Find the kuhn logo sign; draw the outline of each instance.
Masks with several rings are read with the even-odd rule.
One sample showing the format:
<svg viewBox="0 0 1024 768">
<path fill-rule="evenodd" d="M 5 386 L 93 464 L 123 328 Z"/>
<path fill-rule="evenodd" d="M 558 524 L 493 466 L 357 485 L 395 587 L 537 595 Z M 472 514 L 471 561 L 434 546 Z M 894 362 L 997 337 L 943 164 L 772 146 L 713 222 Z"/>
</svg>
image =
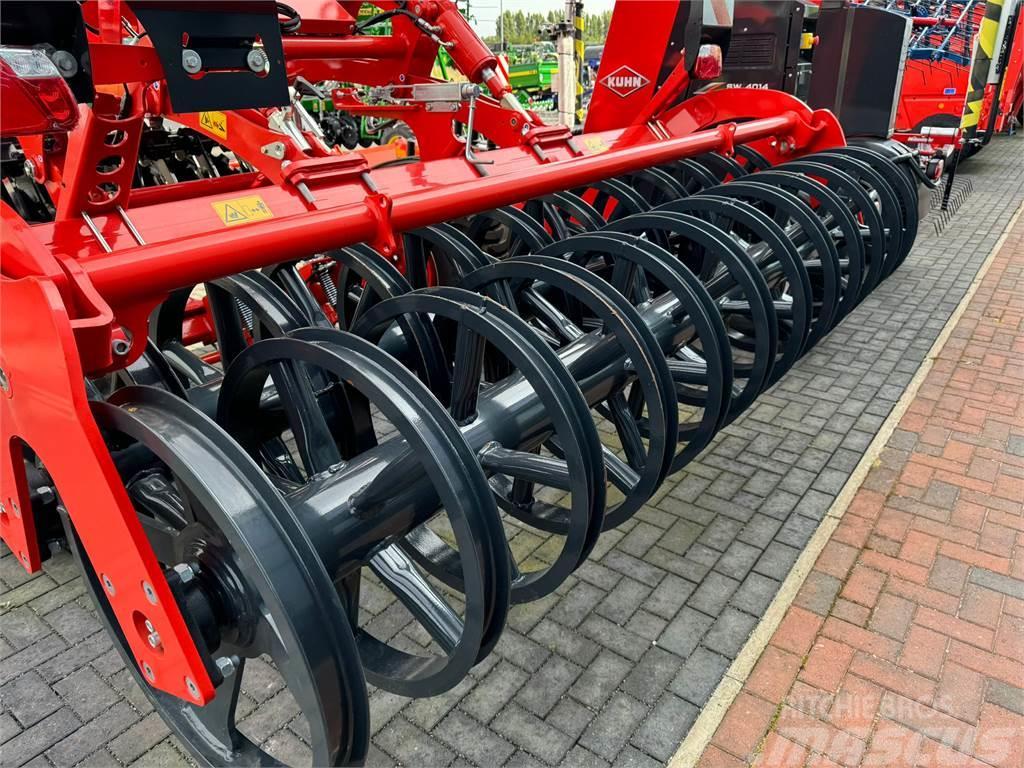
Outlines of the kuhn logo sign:
<svg viewBox="0 0 1024 768">
<path fill-rule="evenodd" d="M 602 79 L 601 83 L 615 94 L 621 97 L 626 97 L 647 85 L 651 81 L 628 66 L 623 65 Z"/>
</svg>

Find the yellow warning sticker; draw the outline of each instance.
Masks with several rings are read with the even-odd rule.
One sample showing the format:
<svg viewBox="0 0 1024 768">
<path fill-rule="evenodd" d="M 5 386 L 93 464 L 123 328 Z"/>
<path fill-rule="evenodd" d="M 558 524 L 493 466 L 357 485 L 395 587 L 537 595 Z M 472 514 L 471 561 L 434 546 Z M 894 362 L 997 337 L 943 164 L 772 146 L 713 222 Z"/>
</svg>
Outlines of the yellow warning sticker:
<svg viewBox="0 0 1024 768">
<path fill-rule="evenodd" d="M 205 111 L 200 113 L 199 123 L 201 127 L 218 137 L 226 140 L 228 136 L 227 121 L 227 116 L 224 112 L 218 111 Z"/>
<path fill-rule="evenodd" d="M 601 153 L 606 151 L 610 148 L 600 136 L 584 136 L 584 143 L 591 153 Z"/>
<path fill-rule="evenodd" d="M 275 216 L 259 195 L 251 195 L 234 199 L 211 203 L 216 213 L 225 225 L 230 226 L 269 219 Z"/>
</svg>

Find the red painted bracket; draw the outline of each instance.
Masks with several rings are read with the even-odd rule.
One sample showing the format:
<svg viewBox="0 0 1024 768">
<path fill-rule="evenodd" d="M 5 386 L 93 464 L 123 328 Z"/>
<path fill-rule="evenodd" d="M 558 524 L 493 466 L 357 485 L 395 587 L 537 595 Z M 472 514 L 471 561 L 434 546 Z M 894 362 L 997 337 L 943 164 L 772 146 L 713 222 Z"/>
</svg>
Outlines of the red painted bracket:
<svg viewBox="0 0 1024 768">
<path fill-rule="evenodd" d="M 735 141 L 736 123 L 731 122 L 720 126 L 716 129 L 721 139 L 721 144 L 718 152 L 726 156 L 731 157 L 735 154 Z"/>
<path fill-rule="evenodd" d="M 365 205 L 376 223 L 376 236 L 368 243 L 382 255 L 395 261 L 400 270 L 404 272 L 404 263 L 401 263 L 402 253 L 395 235 L 395 230 L 391 220 L 393 200 L 385 194 L 375 193 L 366 196 Z"/>
<path fill-rule="evenodd" d="M 119 99 L 109 94 L 97 93 L 93 107 L 80 106 L 80 123 L 70 135 L 56 217 L 58 221 L 76 218 L 85 213 L 91 216 L 120 207 L 127 207 L 142 131 L 143 112 L 140 104 L 133 115 L 123 118 L 115 117 L 119 109 Z"/>
<path fill-rule="evenodd" d="M 27 277 L 20 279 L 0 278 L 0 384 L 0 439 L 5 448 L 0 457 L 0 496 L 6 508 L 0 518 L 0 535 L 30 573 L 41 567 L 22 461 L 24 445 L 40 458 L 54 482 L 88 555 L 106 589 L 108 599 L 139 667 L 156 688 L 189 702 L 205 705 L 214 697 L 213 684 L 93 418 L 86 394 L 82 366 L 65 304 L 54 282 L 43 278 Z M 158 648 L 148 645 L 147 620 L 162 638 Z"/>
<path fill-rule="evenodd" d="M 337 183 L 360 179 L 370 168 L 368 161 L 360 154 L 354 152 L 341 155 L 336 155 L 293 161 L 281 170 L 282 179 L 285 183 L 297 187 L 302 184 L 315 188 L 318 184 Z"/>
</svg>

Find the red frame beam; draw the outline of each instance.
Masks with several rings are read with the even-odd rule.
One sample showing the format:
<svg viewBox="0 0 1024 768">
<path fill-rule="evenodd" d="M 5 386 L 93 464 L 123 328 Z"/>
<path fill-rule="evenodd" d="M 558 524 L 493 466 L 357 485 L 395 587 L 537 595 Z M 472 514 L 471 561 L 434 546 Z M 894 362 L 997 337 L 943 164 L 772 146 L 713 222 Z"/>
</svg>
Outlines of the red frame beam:
<svg viewBox="0 0 1024 768">
<path fill-rule="evenodd" d="M 227 234 L 223 229 L 169 242 L 124 249 L 83 259 L 79 265 L 100 294 L 112 304 L 162 295 L 176 288 L 279 262 L 307 257 L 314 253 L 379 238 L 379 219 L 365 206 L 325 209 L 251 224 Z M 399 193 L 393 195 L 389 228 L 401 232 L 517 202 L 724 147 L 727 131 L 712 130 L 672 139 L 535 166 L 528 170 Z M 793 131 L 798 123 L 798 114 L 791 112 L 778 116 L 736 125 L 732 140 L 740 144 Z M 611 143 L 618 132 L 606 136 Z"/>
</svg>

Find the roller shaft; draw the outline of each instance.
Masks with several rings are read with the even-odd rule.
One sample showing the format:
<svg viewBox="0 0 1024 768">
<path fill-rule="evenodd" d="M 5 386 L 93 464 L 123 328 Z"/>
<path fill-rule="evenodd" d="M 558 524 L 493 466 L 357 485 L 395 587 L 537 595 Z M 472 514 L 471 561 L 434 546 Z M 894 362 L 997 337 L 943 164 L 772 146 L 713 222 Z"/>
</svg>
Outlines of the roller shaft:
<svg viewBox="0 0 1024 768">
<path fill-rule="evenodd" d="M 428 478 L 422 475 L 420 465 L 407 466 L 408 446 L 401 437 L 394 437 L 367 451 L 337 471 L 302 487 L 287 497 L 295 513 L 309 535 L 329 572 L 340 576 L 360 566 L 379 543 L 406 532 L 430 518 L 439 505 L 435 489 Z M 462 428 L 463 437 L 476 453 L 495 442 L 528 450 L 541 444 L 551 425 L 544 408 L 530 383 L 517 373 L 481 393 L 477 405 L 478 419 Z M 613 335 L 590 332 L 562 348 L 558 354 L 563 364 L 572 369 L 589 405 L 600 403 L 630 372 Z M 643 319 L 667 354 L 680 345 L 692 331 L 689 323 L 679 324 L 672 319 L 681 306 L 676 298 L 666 292 L 640 311 Z M 386 512 L 372 517 L 361 516 L 350 499 L 371 483 L 397 489 L 385 505 Z M 718 287 L 724 293 L 727 283 L 719 282 Z M 395 482 L 378 482 L 378 478 L 391 479 Z"/>
</svg>

